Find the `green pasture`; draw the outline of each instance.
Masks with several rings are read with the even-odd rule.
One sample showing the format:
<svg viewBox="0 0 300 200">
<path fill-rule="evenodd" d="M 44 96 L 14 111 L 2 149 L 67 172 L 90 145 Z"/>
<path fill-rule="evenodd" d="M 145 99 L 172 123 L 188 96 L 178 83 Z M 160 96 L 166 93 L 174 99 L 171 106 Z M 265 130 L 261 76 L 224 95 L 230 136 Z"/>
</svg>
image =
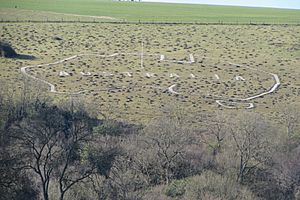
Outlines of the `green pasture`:
<svg viewBox="0 0 300 200">
<path fill-rule="evenodd" d="M 185 4 L 152 3 L 130 2 L 120 2 L 109 0 L 28 0 L 0 0 L 0 16 L 4 21 L 9 14 L 9 13 L 2 14 L 5 10 L 3 9 L 11 9 L 8 11 L 14 14 L 26 10 L 55 12 L 59 13 L 83 15 L 96 16 L 108 16 L 127 21 L 157 21 L 180 22 L 199 22 L 216 23 L 220 22 L 229 23 L 272 23 L 276 24 L 281 23 L 296 24 L 300 23 L 300 10 L 279 9 L 265 8 L 234 7 L 230 6 L 193 5 Z M 35 16 L 31 16 L 31 20 L 34 20 Z"/>
</svg>

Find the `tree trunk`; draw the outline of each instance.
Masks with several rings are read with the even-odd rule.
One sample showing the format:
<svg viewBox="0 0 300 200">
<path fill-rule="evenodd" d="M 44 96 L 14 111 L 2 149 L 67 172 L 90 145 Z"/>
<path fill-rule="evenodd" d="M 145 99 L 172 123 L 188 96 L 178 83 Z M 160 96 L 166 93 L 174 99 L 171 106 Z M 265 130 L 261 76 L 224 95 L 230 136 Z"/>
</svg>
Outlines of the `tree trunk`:
<svg viewBox="0 0 300 200">
<path fill-rule="evenodd" d="M 63 200 L 64 199 L 65 191 L 61 192 L 59 200 Z"/>
<path fill-rule="evenodd" d="M 49 200 L 48 193 L 44 187 L 43 189 L 43 194 L 44 200 Z"/>
<path fill-rule="evenodd" d="M 48 185 L 46 181 L 43 181 L 43 194 L 44 200 L 49 200 L 48 191 Z"/>
<path fill-rule="evenodd" d="M 241 183 L 243 182 L 244 175 L 245 167 L 243 156 L 241 156 L 240 159 L 240 164 L 238 178 L 238 182 Z"/>
<path fill-rule="evenodd" d="M 169 184 L 168 171 L 169 170 L 165 169 L 165 173 L 166 179 L 165 177 L 166 181 L 166 185 L 168 185 Z"/>
</svg>

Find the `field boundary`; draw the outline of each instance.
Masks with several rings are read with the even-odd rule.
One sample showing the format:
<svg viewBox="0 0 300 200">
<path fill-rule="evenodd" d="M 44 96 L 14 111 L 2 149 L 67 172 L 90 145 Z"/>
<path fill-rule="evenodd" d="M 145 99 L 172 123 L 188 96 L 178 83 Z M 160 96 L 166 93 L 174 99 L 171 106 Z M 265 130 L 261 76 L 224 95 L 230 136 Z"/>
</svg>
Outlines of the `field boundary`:
<svg viewBox="0 0 300 200">
<path fill-rule="evenodd" d="M 107 24 L 141 24 L 148 25 L 146 24 L 153 25 L 251 25 L 255 26 L 259 25 L 268 26 L 300 26 L 300 20 L 299 22 L 287 23 L 275 23 L 255 22 L 221 22 L 223 21 L 215 22 L 205 22 L 195 21 L 191 22 L 161 21 L 127 21 L 126 20 L 120 21 L 111 21 L 83 20 L 63 20 L 65 19 L 59 20 L 18 20 L 20 19 L 14 20 L 8 20 L 0 19 L 0 23 L 80 23 Z"/>
</svg>

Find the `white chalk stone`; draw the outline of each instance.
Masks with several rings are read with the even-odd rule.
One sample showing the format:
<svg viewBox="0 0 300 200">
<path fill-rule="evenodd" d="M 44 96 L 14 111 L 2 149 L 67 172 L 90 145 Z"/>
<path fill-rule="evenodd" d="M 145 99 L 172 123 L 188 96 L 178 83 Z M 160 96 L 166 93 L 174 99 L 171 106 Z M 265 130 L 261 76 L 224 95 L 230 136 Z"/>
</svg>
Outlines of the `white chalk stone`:
<svg viewBox="0 0 300 200">
<path fill-rule="evenodd" d="M 189 54 L 190 62 L 190 63 L 194 63 L 195 61 L 193 54 Z"/>
<path fill-rule="evenodd" d="M 59 75 L 60 77 L 64 77 L 69 76 L 69 73 L 68 73 L 64 71 L 60 71 Z"/>
<path fill-rule="evenodd" d="M 174 90 L 175 86 L 176 88 L 176 84 L 173 85 L 168 88 L 168 91 L 174 94 L 181 94 L 179 93 L 175 91 Z"/>
<path fill-rule="evenodd" d="M 172 78 L 174 77 L 179 78 L 180 76 L 175 73 L 170 73 L 169 77 Z"/>
<path fill-rule="evenodd" d="M 132 77 L 132 73 L 128 72 L 125 72 L 123 73 L 129 77 Z"/>
<path fill-rule="evenodd" d="M 155 74 L 153 73 L 146 73 L 146 75 L 148 78 L 153 77 L 155 77 Z"/>
<path fill-rule="evenodd" d="M 103 75 L 108 76 L 113 76 L 115 74 L 108 72 L 103 72 L 102 71 Z"/>
<path fill-rule="evenodd" d="M 234 78 L 238 81 L 241 81 L 239 80 L 244 81 L 246 80 L 241 76 L 237 76 Z"/>
<path fill-rule="evenodd" d="M 91 73 L 90 72 L 84 73 L 85 72 L 81 72 L 80 71 L 81 75 L 86 76 L 91 76 Z"/>
</svg>

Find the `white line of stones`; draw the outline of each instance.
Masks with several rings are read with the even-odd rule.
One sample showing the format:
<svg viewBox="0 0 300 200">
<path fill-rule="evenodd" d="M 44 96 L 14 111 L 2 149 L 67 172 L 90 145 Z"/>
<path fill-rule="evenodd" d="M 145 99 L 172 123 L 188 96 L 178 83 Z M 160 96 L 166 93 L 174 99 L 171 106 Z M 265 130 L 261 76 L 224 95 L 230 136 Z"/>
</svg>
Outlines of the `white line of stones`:
<svg viewBox="0 0 300 200">
<path fill-rule="evenodd" d="M 50 92 L 60 94 L 77 95 L 89 91 L 87 90 L 82 90 L 74 93 L 64 92 L 58 92 L 53 84 L 47 81 L 28 74 L 26 70 L 30 68 L 37 67 L 48 66 L 48 67 L 62 63 L 82 56 L 89 56 L 94 55 L 105 58 L 112 57 L 119 55 L 132 55 L 141 56 L 141 67 L 143 67 L 142 62 L 144 54 L 143 51 L 141 54 L 133 53 L 115 53 L 110 55 L 92 54 L 80 54 L 69 57 L 52 63 L 29 66 L 21 67 L 21 73 L 28 77 L 46 84 L 50 86 Z M 268 91 L 246 98 L 236 99 L 238 98 L 232 98 L 228 101 L 229 100 L 222 100 L 220 99 L 216 100 L 216 103 L 223 107 L 228 108 L 237 108 L 233 105 L 247 105 L 247 109 L 254 108 L 254 103 L 243 102 L 258 98 L 271 93 L 278 89 L 280 85 L 280 81 L 278 75 L 254 68 L 233 63 L 228 63 L 237 66 L 242 66 L 252 70 L 258 71 L 272 75 L 275 82 L 273 86 Z M 160 61 L 163 61 L 184 64 L 191 64 L 195 62 L 193 54 L 189 54 L 189 61 L 183 61 L 165 60 L 165 55 L 159 54 L 146 54 L 149 56 L 160 56 Z M 173 89 L 176 87 L 176 84 L 172 84 L 168 89 L 169 92 L 173 94 L 179 95 L 180 94 Z M 246 80 L 240 76 L 236 76 L 236 80 Z M 82 71 L 81 75 L 88 75 L 88 73 L 83 73 Z M 215 74 L 216 79 L 220 79 L 218 75 Z M 145 74 L 149 77 L 152 74 L 147 73 Z M 232 105 L 227 105 L 224 103 L 229 103 Z M 132 75 L 128 73 L 129 77 Z"/>
<path fill-rule="evenodd" d="M 229 64 L 237 66 L 242 66 L 247 68 L 251 70 L 257 71 L 271 75 L 273 77 L 274 83 L 273 85 L 268 91 L 260 93 L 256 95 L 245 98 L 237 99 L 231 99 L 236 101 L 229 102 L 232 104 L 239 105 L 249 105 L 245 108 L 251 109 L 249 108 L 254 108 L 254 104 L 245 102 L 243 101 L 249 101 L 272 93 L 277 90 L 281 83 L 279 78 L 277 74 L 267 72 L 263 70 L 258 69 L 247 66 L 245 66 L 233 63 L 229 63 Z M 227 102 L 223 100 L 216 100 L 216 103 L 226 108 L 235 108 L 234 106 L 230 106 L 223 104 Z"/>
</svg>

